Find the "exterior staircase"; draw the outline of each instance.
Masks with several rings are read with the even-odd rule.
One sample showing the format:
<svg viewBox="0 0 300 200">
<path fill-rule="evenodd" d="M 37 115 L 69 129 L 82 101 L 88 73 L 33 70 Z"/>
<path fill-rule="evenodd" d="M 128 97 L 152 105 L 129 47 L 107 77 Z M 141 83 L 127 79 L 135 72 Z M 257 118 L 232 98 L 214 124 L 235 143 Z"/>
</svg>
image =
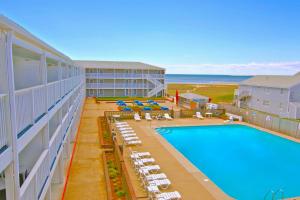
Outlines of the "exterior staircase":
<svg viewBox="0 0 300 200">
<path fill-rule="evenodd" d="M 156 79 L 152 78 L 148 78 L 148 82 L 149 81 L 154 84 L 155 87 L 151 90 L 149 91 L 147 95 L 148 97 L 152 97 L 156 95 L 158 95 L 156 94 L 164 90 L 165 89 L 165 85 L 161 83 L 161 82 Z"/>
</svg>

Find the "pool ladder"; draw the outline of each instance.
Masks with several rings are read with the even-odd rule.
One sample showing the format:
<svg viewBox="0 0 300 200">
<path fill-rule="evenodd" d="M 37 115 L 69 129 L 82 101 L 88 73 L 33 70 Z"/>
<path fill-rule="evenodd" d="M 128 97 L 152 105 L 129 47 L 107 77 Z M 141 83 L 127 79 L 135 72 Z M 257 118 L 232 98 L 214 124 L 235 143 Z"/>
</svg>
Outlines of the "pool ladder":
<svg viewBox="0 0 300 200">
<path fill-rule="evenodd" d="M 268 200 L 269 198 L 270 196 L 271 198 L 271 200 L 284 200 L 284 191 L 281 189 L 279 189 L 275 191 L 271 189 L 265 194 L 264 199 L 264 200 Z M 279 198 L 277 197 L 279 194 Z"/>
</svg>

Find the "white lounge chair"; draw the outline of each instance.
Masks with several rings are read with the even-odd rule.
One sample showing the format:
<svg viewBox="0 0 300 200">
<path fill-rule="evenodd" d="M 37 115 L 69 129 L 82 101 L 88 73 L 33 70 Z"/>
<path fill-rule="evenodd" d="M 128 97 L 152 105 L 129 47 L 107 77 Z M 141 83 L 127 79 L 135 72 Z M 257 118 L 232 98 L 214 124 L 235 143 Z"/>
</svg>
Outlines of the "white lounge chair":
<svg viewBox="0 0 300 200">
<path fill-rule="evenodd" d="M 155 195 L 160 193 L 160 191 L 158 187 L 156 186 L 147 186 L 146 189 L 149 194 L 149 195 L 151 198 L 149 199 L 153 199 L 152 196 L 156 196 Z"/>
<path fill-rule="evenodd" d="M 133 137 L 128 137 L 122 138 L 126 141 L 130 141 L 137 140 L 140 138 L 136 136 L 131 136 Z"/>
<path fill-rule="evenodd" d="M 123 127 L 121 128 L 117 128 L 121 131 L 128 130 L 134 130 L 130 127 Z"/>
<path fill-rule="evenodd" d="M 182 198 L 179 192 L 177 191 L 173 191 L 175 192 L 168 192 L 157 194 L 156 197 L 157 200 L 180 200 Z"/>
<path fill-rule="evenodd" d="M 134 160 L 144 158 L 151 156 L 152 155 L 148 152 L 142 152 L 132 151 L 130 155 L 130 158 Z"/>
<path fill-rule="evenodd" d="M 195 117 L 198 119 L 204 119 L 204 118 L 201 113 L 202 112 L 196 112 L 196 114 L 192 116 Z"/>
<path fill-rule="evenodd" d="M 114 124 L 118 125 L 129 124 L 126 122 L 117 122 Z"/>
<path fill-rule="evenodd" d="M 119 132 L 122 134 L 135 133 L 135 131 L 133 130 L 123 130 Z"/>
<path fill-rule="evenodd" d="M 141 119 L 138 113 L 135 113 L 134 116 L 135 121 L 141 121 Z"/>
<path fill-rule="evenodd" d="M 116 125 L 117 128 L 129 127 L 129 125 L 127 124 L 119 124 L 121 125 Z"/>
<path fill-rule="evenodd" d="M 229 116 L 229 119 L 224 121 L 224 123 L 232 123 L 234 121 L 234 117 L 233 116 Z"/>
<path fill-rule="evenodd" d="M 145 180 L 148 181 L 150 181 L 162 179 L 166 179 L 167 178 L 166 174 L 162 173 L 158 174 L 153 174 L 145 176 Z"/>
<path fill-rule="evenodd" d="M 160 179 L 156 180 L 150 181 L 148 183 L 149 185 L 156 186 L 162 189 L 167 189 L 170 185 L 171 183 L 169 179 Z"/>
<path fill-rule="evenodd" d="M 166 113 L 164 114 L 164 118 L 168 120 L 172 120 L 173 118 L 168 115 L 170 114 Z"/>
<path fill-rule="evenodd" d="M 140 168 L 140 170 L 145 170 L 149 172 L 153 172 L 152 171 L 156 172 L 160 170 L 160 166 L 158 165 L 148 165 L 150 166 L 145 166 Z"/>
<path fill-rule="evenodd" d="M 145 113 L 145 119 L 149 121 L 153 120 L 152 119 L 150 113 Z"/>
<path fill-rule="evenodd" d="M 125 138 L 137 136 L 135 133 L 131 133 L 127 134 L 122 134 L 122 137 Z"/>
<path fill-rule="evenodd" d="M 142 143 L 140 140 L 133 140 L 129 141 L 124 141 L 127 143 L 125 144 L 129 146 L 130 145 L 138 145 Z"/>
</svg>

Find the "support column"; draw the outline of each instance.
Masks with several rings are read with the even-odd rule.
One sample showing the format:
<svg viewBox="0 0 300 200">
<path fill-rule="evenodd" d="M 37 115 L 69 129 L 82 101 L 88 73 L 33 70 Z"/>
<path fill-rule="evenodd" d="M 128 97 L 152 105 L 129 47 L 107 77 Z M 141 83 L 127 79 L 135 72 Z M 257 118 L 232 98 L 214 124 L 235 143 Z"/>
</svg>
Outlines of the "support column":
<svg viewBox="0 0 300 200">
<path fill-rule="evenodd" d="M 13 36 L 13 32 L 9 32 L 6 34 L 5 55 L 5 64 L 7 79 L 8 92 L 9 100 L 10 118 L 10 122 L 11 138 L 11 142 L 13 154 L 13 157 L 12 168 L 8 170 L 6 175 L 7 179 L 12 179 L 7 181 L 14 183 L 8 187 L 13 187 L 13 193 L 12 195 L 14 200 L 18 200 L 20 197 L 20 193 L 19 172 L 19 159 L 17 149 L 17 142 L 16 115 L 15 94 L 14 74 L 13 63 L 12 42 Z"/>
</svg>

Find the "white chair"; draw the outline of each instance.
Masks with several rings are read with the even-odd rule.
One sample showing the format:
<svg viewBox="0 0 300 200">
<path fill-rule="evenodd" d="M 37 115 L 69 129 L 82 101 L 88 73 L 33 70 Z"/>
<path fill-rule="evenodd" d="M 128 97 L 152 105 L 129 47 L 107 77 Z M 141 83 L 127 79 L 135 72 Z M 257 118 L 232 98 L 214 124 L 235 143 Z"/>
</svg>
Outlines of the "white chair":
<svg viewBox="0 0 300 200">
<path fill-rule="evenodd" d="M 132 130 L 134 130 L 130 127 L 122 127 L 117 129 L 119 129 L 119 131 Z"/>
<path fill-rule="evenodd" d="M 129 124 L 126 122 L 117 122 L 114 124 L 119 125 Z"/>
<path fill-rule="evenodd" d="M 143 143 L 139 140 L 131 140 L 129 141 L 125 141 L 127 146 L 132 145 L 138 145 Z"/>
<path fill-rule="evenodd" d="M 145 119 L 149 121 L 153 120 L 152 119 L 150 113 L 145 113 Z"/>
<path fill-rule="evenodd" d="M 232 123 L 234 121 L 234 117 L 233 116 L 229 116 L 229 119 L 224 121 L 224 123 Z"/>
<path fill-rule="evenodd" d="M 127 134 L 122 134 L 122 137 L 125 138 L 137 136 L 135 133 L 131 133 Z"/>
<path fill-rule="evenodd" d="M 152 174 L 145 176 L 145 180 L 148 181 L 150 181 L 162 179 L 166 179 L 167 178 L 166 174 L 162 173 L 158 174 Z"/>
<path fill-rule="evenodd" d="M 136 136 L 131 136 L 133 137 L 128 137 L 122 138 L 126 141 L 131 141 L 140 139 Z"/>
<path fill-rule="evenodd" d="M 168 115 L 170 114 L 166 113 L 164 114 L 164 118 L 168 120 L 172 120 L 173 118 Z"/>
<path fill-rule="evenodd" d="M 182 198 L 179 192 L 177 191 L 173 191 L 175 192 L 168 192 L 157 194 L 156 197 L 157 200 L 178 200 L 182 199 Z"/>
<path fill-rule="evenodd" d="M 117 128 L 129 127 L 129 125 L 127 124 L 119 124 L 121 125 L 116 125 Z"/>
<path fill-rule="evenodd" d="M 193 116 L 196 117 L 198 119 L 204 119 L 204 118 L 201 113 L 202 112 L 196 112 L 196 115 Z"/>
<path fill-rule="evenodd" d="M 135 113 L 134 116 L 135 121 L 141 121 L 141 119 L 138 113 Z"/>
<path fill-rule="evenodd" d="M 122 134 L 135 133 L 134 130 L 123 130 L 119 132 Z"/>
<path fill-rule="evenodd" d="M 167 189 L 170 185 L 171 183 L 169 179 L 156 179 L 158 180 L 149 181 L 148 184 L 154 186 L 156 186 L 162 189 Z"/>
</svg>

